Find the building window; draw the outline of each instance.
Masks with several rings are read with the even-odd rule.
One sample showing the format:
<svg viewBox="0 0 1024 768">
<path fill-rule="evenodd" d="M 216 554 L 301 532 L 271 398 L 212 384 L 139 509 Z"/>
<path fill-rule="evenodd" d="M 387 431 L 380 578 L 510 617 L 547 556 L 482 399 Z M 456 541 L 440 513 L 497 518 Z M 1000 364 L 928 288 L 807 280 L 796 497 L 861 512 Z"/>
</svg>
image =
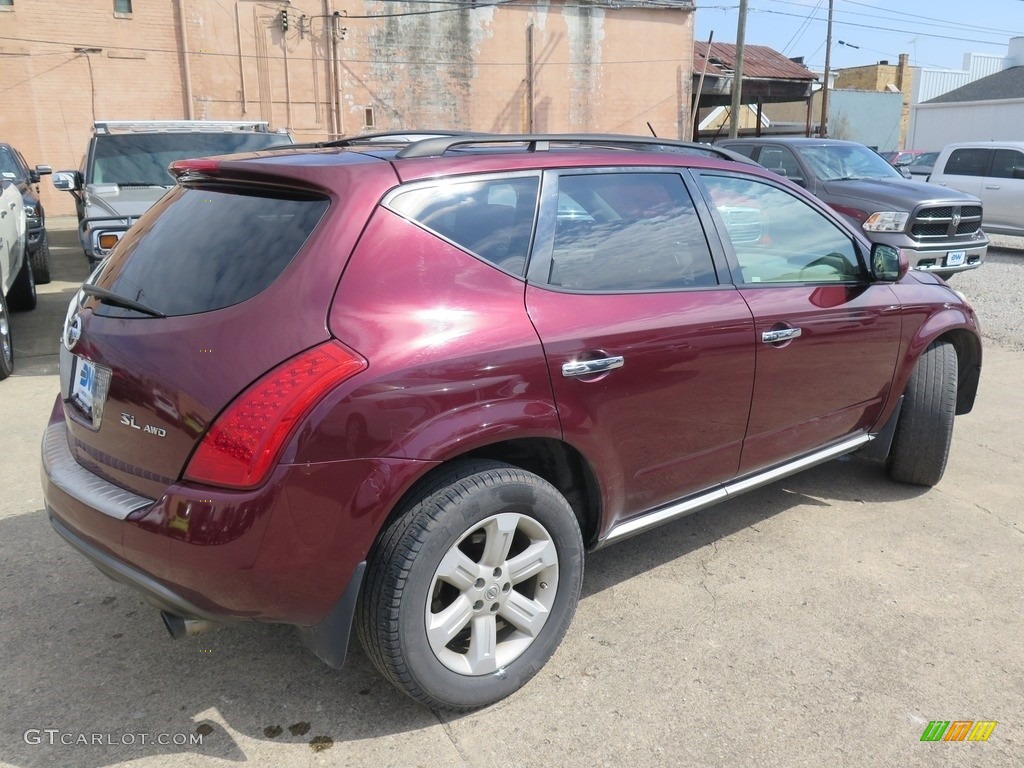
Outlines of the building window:
<svg viewBox="0 0 1024 768">
<path fill-rule="evenodd" d="M 364 128 L 371 128 L 375 127 L 375 119 L 374 110 L 371 106 L 364 109 Z"/>
<path fill-rule="evenodd" d="M 132 0 L 114 0 L 114 14 L 123 14 L 130 15 L 132 12 Z"/>
<path fill-rule="evenodd" d="M 14 0 L 0 0 L 0 10 L 4 10 L 10 8 L 12 8 L 14 4 Z"/>
</svg>

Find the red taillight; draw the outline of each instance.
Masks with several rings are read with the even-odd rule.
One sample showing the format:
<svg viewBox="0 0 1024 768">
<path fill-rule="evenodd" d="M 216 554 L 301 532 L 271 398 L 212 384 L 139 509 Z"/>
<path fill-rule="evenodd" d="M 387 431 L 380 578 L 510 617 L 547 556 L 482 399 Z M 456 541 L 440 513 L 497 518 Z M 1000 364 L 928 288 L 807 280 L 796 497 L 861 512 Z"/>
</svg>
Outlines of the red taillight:
<svg viewBox="0 0 1024 768">
<path fill-rule="evenodd" d="M 276 367 L 241 394 L 212 425 L 191 458 L 184 475 L 187 480 L 215 486 L 243 488 L 256 486 L 264 480 L 295 426 L 329 390 L 367 367 L 366 360 L 335 342 L 328 342 L 305 352 Z"/>
<path fill-rule="evenodd" d="M 179 177 L 189 174 L 211 174 L 217 172 L 220 168 L 220 161 L 208 158 L 196 158 L 194 159 L 184 159 L 173 161 L 169 166 L 169 170 L 175 177 Z"/>
</svg>

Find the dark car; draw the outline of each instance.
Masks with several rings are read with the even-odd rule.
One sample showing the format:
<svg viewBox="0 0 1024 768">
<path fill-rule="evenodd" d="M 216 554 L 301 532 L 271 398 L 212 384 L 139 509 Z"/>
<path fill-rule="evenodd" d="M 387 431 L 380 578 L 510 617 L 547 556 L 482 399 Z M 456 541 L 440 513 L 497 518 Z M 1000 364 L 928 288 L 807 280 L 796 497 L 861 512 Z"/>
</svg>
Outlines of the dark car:
<svg viewBox="0 0 1024 768">
<path fill-rule="evenodd" d="M 45 212 L 39 196 L 38 184 L 41 176 L 52 173 L 50 166 L 44 165 L 30 167 L 20 152 L 10 144 L 0 143 L 0 177 L 15 184 L 22 194 L 27 226 L 27 235 L 26 248 L 32 267 L 35 283 L 41 284 L 50 283 L 50 254 L 45 225 Z"/>
<path fill-rule="evenodd" d="M 783 178 L 749 163 L 673 151 L 674 142 L 622 136 L 442 136 L 405 145 L 347 143 L 175 163 L 178 185 L 141 218 L 70 303 L 63 333 L 59 392 L 43 440 L 45 502 L 54 529 L 110 577 L 138 589 L 160 610 L 174 637 L 236 620 L 295 624 L 308 647 L 329 665 L 343 664 L 353 623 L 376 669 L 409 695 L 432 706 L 463 710 L 494 702 L 521 687 L 543 666 L 566 632 L 579 597 L 586 553 L 824 461 L 859 450 L 884 462 L 892 479 L 928 486 L 940 482 L 946 463 L 955 415 L 972 410 L 983 355 L 976 316 L 964 299 L 934 275 L 910 271 L 897 248 L 871 243 L 830 208 Z"/>
<path fill-rule="evenodd" d="M 978 268 L 983 262 L 990 241 L 982 230 L 983 204 L 977 196 L 908 179 L 862 143 L 830 139 L 766 137 L 723 140 L 718 145 L 743 153 L 764 166 L 800 185 L 827 203 L 861 230 L 872 241 L 894 246 L 906 253 L 912 268 L 934 272 L 947 279 L 957 272 Z"/>
<path fill-rule="evenodd" d="M 934 164 L 939 155 L 939 151 L 928 151 L 916 155 L 905 167 L 906 171 L 915 179 L 921 181 L 928 181 L 933 169 Z"/>
</svg>

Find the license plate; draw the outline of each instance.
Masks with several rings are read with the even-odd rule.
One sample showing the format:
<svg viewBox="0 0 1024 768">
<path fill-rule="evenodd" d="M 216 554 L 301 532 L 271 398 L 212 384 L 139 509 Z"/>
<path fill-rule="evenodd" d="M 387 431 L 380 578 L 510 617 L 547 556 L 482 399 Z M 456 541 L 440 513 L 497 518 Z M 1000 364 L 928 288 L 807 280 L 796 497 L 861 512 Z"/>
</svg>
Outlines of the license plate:
<svg viewBox="0 0 1024 768">
<path fill-rule="evenodd" d="M 84 411 L 86 415 L 92 418 L 95 397 L 97 377 L 96 372 L 96 366 L 91 362 L 75 355 L 75 362 L 71 398 L 76 405 Z"/>
<path fill-rule="evenodd" d="M 954 251 L 948 252 L 946 259 L 946 266 L 951 267 L 964 265 L 966 259 L 967 253 L 964 249 L 959 251 Z"/>
</svg>

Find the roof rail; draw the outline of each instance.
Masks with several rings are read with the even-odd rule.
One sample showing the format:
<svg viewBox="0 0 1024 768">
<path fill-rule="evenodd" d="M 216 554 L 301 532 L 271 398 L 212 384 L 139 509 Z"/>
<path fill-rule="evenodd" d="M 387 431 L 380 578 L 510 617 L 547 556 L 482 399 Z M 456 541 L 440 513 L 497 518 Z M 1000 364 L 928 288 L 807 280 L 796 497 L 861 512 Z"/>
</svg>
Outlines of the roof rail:
<svg viewBox="0 0 1024 768">
<path fill-rule="evenodd" d="M 319 143 L 324 147 L 343 147 L 361 144 L 410 143 L 437 138 L 480 136 L 489 135 L 477 132 L 458 130 L 436 130 L 423 129 L 411 131 L 389 131 L 357 135 Z"/>
<path fill-rule="evenodd" d="M 755 164 L 752 160 L 738 153 L 708 144 L 653 137 L 616 134 L 580 134 L 478 134 L 465 136 L 457 135 L 423 139 L 410 144 L 396 154 L 396 158 L 408 159 L 413 158 L 440 157 L 453 148 L 475 145 L 525 145 L 528 152 L 548 151 L 552 144 L 567 146 L 605 148 L 701 155 Z"/>
<path fill-rule="evenodd" d="M 265 133 L 270 131 L 268 121 L 219 121 L 197 120 L 168 120 L 112 121 L 104 120 L 94 122 L 94 133 L 99 134 L 108 134 L 116 132 L 172 132 L 195 131 L 223 132 L 233 130 Z"/>
</svg>

